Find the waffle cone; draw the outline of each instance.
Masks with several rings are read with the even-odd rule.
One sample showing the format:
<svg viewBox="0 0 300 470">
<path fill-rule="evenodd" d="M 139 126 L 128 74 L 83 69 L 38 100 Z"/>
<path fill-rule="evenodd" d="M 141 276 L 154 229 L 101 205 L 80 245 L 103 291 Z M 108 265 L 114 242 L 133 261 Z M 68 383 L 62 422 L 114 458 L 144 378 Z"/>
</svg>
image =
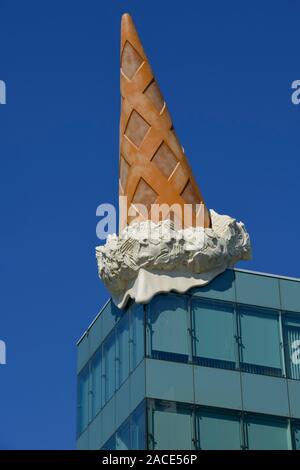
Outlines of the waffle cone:
<svg viewBox="0 0 300 470">
<path fill-rule="evenodd" d="M 152 210 L 153 205 L 164 205 L 175 208 L 174 213 L 166 211 L 159 216 L 160 220 L 176 218 L 181 219 L 183 227 L 192 226 L 199 226 L 210 227 L 210 217 L 201 193 L 196 183 L 184 152 L 175 134 L 171 118 L 138 35 L 132 19 L 129 14 L 124 14 L 122 18 L 121 31 L 121 68 L 120 72 L 121 100 L 119 190 L 120 196 L 126 196 L 126 210 L 120 220 L 120 230 L 134 221 L 151 220 L 155 222 Z M 187 216 L 183 209 L 186 204 L 190 204 L 191 213 Z M 202 212 L 202 217 L 197 217 L 198 212 Z M 141 205 L 147 209 L 141 211 Z"/>
</svg>

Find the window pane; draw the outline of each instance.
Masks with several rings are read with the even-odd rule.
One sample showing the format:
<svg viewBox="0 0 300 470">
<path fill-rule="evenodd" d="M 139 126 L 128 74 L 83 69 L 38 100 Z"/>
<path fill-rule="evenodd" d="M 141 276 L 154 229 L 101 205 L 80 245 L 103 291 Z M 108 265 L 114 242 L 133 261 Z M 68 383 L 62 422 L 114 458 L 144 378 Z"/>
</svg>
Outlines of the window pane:
<svg viewBox="0 0 300 470">
<path fill-rule="evenodd" d="M 87 427 L 89 419 L 88 412 L 89 388 L 89 365 L 86 365 L 80 373 L 78 377 L 78 399 L 77 428 L 78 434 L 82 433 L 85 428 Z"/>
<path fill-rule="evenodd" d="M 130 353 L 131 363 L 130 367 L 132 371 L 136 367 L 144 356 L 144 310 L 143 305 L 138 304 L 134 304 L 131 309 L 131 326 L 130 324 L 131 329 L 130 334 L 131 338 L 130 345 Z"/>
<path fill-rule="evenodd" d="M 129 372 L 129 318 L 127 311 L 119 322 L 116 328 L 116 365 L 117 389 L 125 381 L 128 376 Z"/>
<path fill-rule="evenodd" d="M 105 391 L 105 403 L 111 398 L 115 391 L 115 332 L 113 331 L 103 343 L 104 367 Z"/>
<path fill-rule="evenodd" d="M 122 425 L 121 425 L 116 434 L 116 450 L 126 450 L 130 449 L 130 422 L 128 418 Z"/>
<path fill-rule="evenodd" d="M 294 426 L 293 429 L 294 443 L 294 447 L 296 450 L 300 450 L 300 425 Z"/>
<path fill-rule="evenodd" d="M 102 448 L 102 450 L 116 450 L 116 436 L 115 434 L 107 441 L 106 442 Z"/>
<path fill-rule="evenodd" d="M 197 412 L 197 427 L 199 434 L 200 448 L 206 450 L 220 450 L 241 449 L 242 444 L 241 427 L 239 417 L 221 414 L 216 414 L 201 412 Z"/>
<path fill-rule="evenodd" d="M 131 426 L 131 449 L 136 450 L 146 449 L 145 440 L 145 405 L 143 401 L 135 410 L 132 415 Z"/>
<path fill-rule="evenodd" d="M 282 450 L 290 449 L 290 441 L 287 428 L 287 423 L 278 421 L 265 420 L 253 419 L 248 419 L 247 423 L 248 445 L 250 450 L 269 450 L 284 449 Z"/>
<path fill-rule="evenodd" d="M 188 323 L 188 315 L 186 302 L 186 298 L 173 295 L 159 295 L 153 299 L 149 306 L 149 315 L 148 319 L 149 323 L 150 333 L 151 355 L 155 358 L 187 362 L 189 355 L 189 344 Z"/>
<path fill-rule="evenodd" d="M 102 378 L 101 375 L 102 373 L 101 368 L 102 358 L 101 349 L 98 350 L 94 355 L 91 361 L 91 379 L 92 401 L 91 399 L 92 407 L 92 418 L 94 418 L 101 408 L 102 403 L 101 400 L 102 399 L 101 394 L 101 382 Z"/>
<path fill-rule="evenodd" d="M 195 339 L 195 352 L 196 356 L 195 360 L 200 364 L 216 367 L 235 368 L 235 320 L 233 307 L 229 305 L 210 302 L 200 302 L 194 301 L 192 305 Z"/>
<path fill-rule="evenodd" d="M 286 353 L 287 359 L 287 368 L 289 377 L 291 378 L 300 380 L 300 319 L 293 317 L 287 317 L 285 320 L 285 333 L 287 345 L 287 349 Z"/>
<path fill-rule="evenodd" d="M 192 414 L 190 410 L 177 406 L 176 403 L 173 404 L 157 406 L 152 412 L 153 440 L 154 450 L 179 450 L 192 449 Z"/>
<path fill-rule="evenodd" d="M 255 309 L 244 309 L 240 311 L 240 320 L 242 341 L 241 354 L 242 369 L 248 372 L 255 373 L 259 373 L 271 375 L 281 375 L 281 358 L 280 341 L 279 318 L 276 313 L 267 313 L 263 310 Z"/>
</svg>

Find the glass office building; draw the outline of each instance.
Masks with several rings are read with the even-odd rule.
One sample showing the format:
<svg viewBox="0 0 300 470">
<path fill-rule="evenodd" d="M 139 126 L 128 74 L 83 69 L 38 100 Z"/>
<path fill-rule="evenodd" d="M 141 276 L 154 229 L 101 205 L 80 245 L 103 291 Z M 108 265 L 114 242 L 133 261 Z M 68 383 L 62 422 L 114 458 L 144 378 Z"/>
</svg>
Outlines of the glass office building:
<svg viewBox="0 0 300 470">
<path fill-rule="evenodd" d="M 233 269 L 228 269 L 206 287 L 192 289 L 184 295 L 173 293 L 158 295 L 148 305 L 131 304 L 124 310 L 118 310 L 110 300 L 103 308 L 78 343 L 78 380 L 77 445 L 78 449 L 266 449 L 300 449 L 300 280 Z"/>
</svg>

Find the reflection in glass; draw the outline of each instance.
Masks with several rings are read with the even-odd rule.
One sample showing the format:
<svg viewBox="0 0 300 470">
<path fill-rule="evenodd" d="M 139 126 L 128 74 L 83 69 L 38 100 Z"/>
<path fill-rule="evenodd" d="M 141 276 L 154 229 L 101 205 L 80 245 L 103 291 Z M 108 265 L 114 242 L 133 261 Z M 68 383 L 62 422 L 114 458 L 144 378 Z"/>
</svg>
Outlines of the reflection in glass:
<svg viewBox="0 0 300 470">
<path fill-rule="evenodd" d="M 120 427 L 117 431 L 116 436 L 116 450 L 128 450 L 131 448 L 130 445 L 130 419 L 127 419 Z"/>
<path fill-rule="evenodd" d="M 116 434 L 113 434 L 107 442 L 103 445 L 102 450 L 116 450 Z"/>
</svg>

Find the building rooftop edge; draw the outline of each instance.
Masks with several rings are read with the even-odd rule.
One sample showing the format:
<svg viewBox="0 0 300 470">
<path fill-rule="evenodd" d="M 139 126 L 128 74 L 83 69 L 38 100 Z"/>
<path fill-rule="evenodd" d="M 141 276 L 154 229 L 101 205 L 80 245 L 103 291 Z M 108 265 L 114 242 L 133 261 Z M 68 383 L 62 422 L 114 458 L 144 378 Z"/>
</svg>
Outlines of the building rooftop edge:
<svg viewBox="0 0 300 470">
<path fill-rule="evenodd" d="M 295 281 L 300 282 L 300 278 L 291 277 L 282 275 L 277 275 L 275 274 L 262 272 L 251 270 L 236 268 L 227 268 L 230 270 L 252 274 L 268 277 L 273 277 L 285 280 Z M 80 337 L 76 343 L 77 347 L 83 339 L 96 321 L 99 317 L 101 313 L 106 306 L 110 302 L 111 298 L 108 298 L 108 299 L 102 307 L 101 309 L 92 321 L 84 332 Z"/>
<path fill-rule="evenodd" d="M 289 276 L 279 275 L 270 273 L 262 272 L 251 270 L 236 268 L 229 268 L 227 269 L 232 270 L 240 272 L 244 272 L 246 273 L 259 275 L 269 277 L 273 277 L 286 280 L 296 281 L 300 282 L 300 278 L 293 277 Z"/>
</svg>

